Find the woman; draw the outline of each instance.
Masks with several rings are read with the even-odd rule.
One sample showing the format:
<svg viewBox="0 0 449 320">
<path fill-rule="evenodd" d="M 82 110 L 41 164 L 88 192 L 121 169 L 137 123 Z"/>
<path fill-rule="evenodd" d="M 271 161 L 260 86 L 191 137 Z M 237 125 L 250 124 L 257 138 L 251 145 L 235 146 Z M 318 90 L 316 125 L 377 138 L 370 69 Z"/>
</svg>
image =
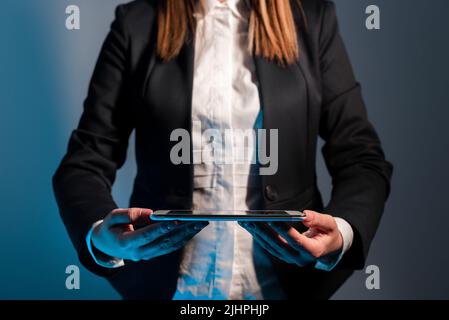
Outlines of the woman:
<svg viewBox="0 0 449 320">
<path fill-rule="evenodd" d="M 97 274 L 105 276 L 124 298 L 177 299 L 193 298 L 232 299 L 329 298 L 355 269 L 363 267 L 370 243 L 376 231 L 388 193 L 392 167 L 384 158 L 378 137 L 368 120 L 358 84 L 354 78 L 348 58 L 338 31 L 334 5 L 327 1 L 251 0 L 158 1 L 138 0 L 117 8 L 115 21 L 101 51 L 91 82 L 80 123 L 71 136 L 67 153 L 52 180 L 63 220 L 85 266 Z M 263 129 L 277 132 L 278 140 L 268 141 L 276 146 L 276 171 L 261 175 L 262 162 L 231 162 L 197 161 L 198 155 L 216 151 L 214 145 L 223 141 L 202 141 L 195 130 L 199 125 L 201 134 L 208 130 Z M 150 217 L 153 209 L 193 209 L 282 209 L 305 210 L 307 217 L 302 226 L 279 224 L 237 224 L 232 222 L 200 223 L 150 223 Z M 110 193 L 116 172 L 124 164 L 129 136 L 134 129 L 136 137 L 136 158 L 138 170 L 129 209 L 118 209 Z M 315 157 L 318 135 L 325 140 L 323 152 L 333 183 L 332 198 L 324 209 L 316 183 Z M 174 132 L 180 128 L 192 136 L 186 161 L 173 161 Z M 258 148 L 257 143 L 247 143 L 243 148 L 254 155 Z M 224 149 L 234 155 L 242 147 L 232 143 Z"/>
</svg>

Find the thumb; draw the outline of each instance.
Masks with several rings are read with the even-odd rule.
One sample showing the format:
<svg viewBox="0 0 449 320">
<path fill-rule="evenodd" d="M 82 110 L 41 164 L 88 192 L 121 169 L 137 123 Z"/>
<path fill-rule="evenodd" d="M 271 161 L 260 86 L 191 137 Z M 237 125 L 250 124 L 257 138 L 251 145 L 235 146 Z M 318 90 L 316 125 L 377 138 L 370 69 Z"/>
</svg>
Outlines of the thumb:
<svg viewBox="0 0 449 320">
<path fill-rule="evenodd" d="M 105 223 L 109 226 L 120 224 L 131 224 L 145 220 L 149 221 L 149 218 L 152 213 L 152 209 L 136 208 L 130 208 L 126 209 L 116 209 L 111 212 L 105 220 Z"/>
<path fill-rule="evenodd" d="M 305 220 L 304 218 L 303 223 L 306 227 L 310 228 L 314 228 L 326 231 L 330 231 L 334 229 L 336 225 L 334 218 L 331 216 L 326 214 L 322 214 L 314 211 L 308 210 L 303 211 L 306 215 Z"/>
</svg>

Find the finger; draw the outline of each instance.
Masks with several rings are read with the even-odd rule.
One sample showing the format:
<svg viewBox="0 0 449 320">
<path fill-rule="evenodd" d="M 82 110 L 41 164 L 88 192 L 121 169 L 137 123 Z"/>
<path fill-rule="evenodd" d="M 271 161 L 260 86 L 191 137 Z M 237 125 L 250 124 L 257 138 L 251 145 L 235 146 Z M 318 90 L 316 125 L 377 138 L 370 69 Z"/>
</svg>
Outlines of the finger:
<svg viewBox="0 0 449 320">
<path fill-rule="evenodd" d="M 181 229 L 177 229 L 157 239 L 153 243 L 146 245 L 148 246 L 152 245 L 164 247 L 169 247 L 176 243 L 185 239 L 190 239 L 203 229 L 210 223 L 207 222 L 193 222 L 186 227 Z"/>
<path fill-rule="evenodd" d="M 151 209 L 135 208 L 131 208 L 127 209 L 116 209 L 111 212 L 107 217 L 104 222 L 108 227 L 119 224 L 130 224 L 140 219 L 147 218 L 151 215 L 152 211 Z"/>
<path fill-rule="evenodd" d="M 295 264 L 300 267 L 304 266 L 308 264 L 314 260 L 308 253 L 303 250 L 292 253 L 288 251 L 286 255 L 285 252 L 280 252 L 271 246 L 271 242 L 269 243 L 262 237 L 258 233 L 253 233 L 254 239 L 260 244 L 266 247 L 271 248 L 271 252 L 268 248 L 267 250 L 275 256 L 284 261 L 288 263 Z M 284 239 L 283 243 L 288 244 Z"/>
<path fill-rule="evenodd" d="M 253 236 L 253 238 L 256 242 L 259 245 L 264 249 L 277 258 L 288 263 L 296 263 L 293 261 L 289 261 L 289 259 L 285 257 L 284 257 L 278 252 L 266 241 L 256 233 L 255 233 L 251 235 Z"/>
<path fill-rule="evenodd" d="M 305 249 L 301 246 L 300 246 L 298 242 L 293 239 L 296 239 L 300 234 L 300 232 L 294 228 L 284 223 L 280 223 L 270 222 L 269 225 L 273 230 L 277 233 L 293 248 L 298 251 L 302 251 Z"/>
<path fill-rule="evenodd" d="M 304 235 L 309 238 L 312 238 L 320 234 L 321 233 L 318 229 L 314 228 L 309 228 L 308 230 L 302 233 Z"/>
<path fill-rule="evenodd" d="M 260 246 L 271 254 L 279 259 L 288 263 L 293 263 L 290 261 L 288 261 L 288 259 L 284 257 L 276 250 L 265 240 L 260 236 L 255 231 L 253 226 L 247 223 L 243 222 L 239 222 L 239 224 L 251 234 L 256 243 L 260 245 Z"/>
<path fill-rule="evenodd" d="M 189 224 L 189 226 L 180 230 L 175 230 L 170 233 L 163 236 L 156 240 L 138 248 L 138 253 L 143 259 L 147 259 L 154 256 L 164 254 L 176 250 L 193 238 L 195 235 L 208 225 L 208 222 L 196 222 Z"/>
<path fill-rule="evenodd" d="M 273 223 L 269 225 L 271 225 L 273 229 L 277 232 L 284 238 L 285 238 L 290 245 L 297 250 L 303 254 L 306 253 L 310 256 L 314 258 L 321 256 L 324 247 L 323 243 L 316 239 L 310 238 L 299 232 L 295 229 L 290 227 L 281 226 Z"/>
<path fill-rule="evenodd" d="M 296 263 L 300 267 L 304 266 L 308 264 L 314 260 L 314 257 L 302 247 L 296 243 L 292 241 L 288 233 L 282 235 L 278 233 L 275 229 L 271 228 L 271 223 L 268 223 L 268 228 L 270 228 L 270 234 L 274 234 L 276 237 L 276 241 L 279 245 L 279 247 L 285 249 L 280 253 L 287 255 L 289 258 L 289 260 L 293 260 L 292 263 Z M 301 236 L 303 235 L 295 229 L 291 228 Z M 289 227 L 288 225 L 285 226 Z"/>
<path fill-rule="evenodd" d="M 171 221 L 167 222 L 154 223 L 150 225 L 131 232 L 127 232 L 122 235 L 122 240 L 129 245 L 133 247 L 139 247 L 147 244 L 174 230 L 186 228 L 190 225 L 194 224 L 194 222 L 185 222 L 181 223 L 177 221 Z"/>
<path fill-rule="evenodd" d="M 145 253 L 140 253 L 142 254 L 140 260 L 150 260 L 159 256 L 165 255 L 177 250 L 180 249 L 185 246 L 190 239 L 184 239 L 176 243 L 169 247 L 159 247 L 153 246 L 146 249 Z"/>
<path fill-rule="evenodd" d="M 244 223 L 245 227 L 252 235 L 256 234 L 263 239 L 275 250 L 285 258 L 282 260 L 287 260 L 291 263 L 295 263 L 298 257 L 297 253 L 292 251 L 286 244 L 281 241 L 273 231 L 266 227 L 262 224 L 252 223 Z"/>
<path fill-rule="evenodd" d="M 306 227 L 311 228 L 316 228 L 325 231 L 330 231 L 334 229 L 335 229 L 336 225 L 334 218 L 331 216 L 326 214 L 322 214 L 314 211 L 306 210 L 304 212 L 306 215 L 305 220 L 304 218 L 303 223 Z"/>
</svg>

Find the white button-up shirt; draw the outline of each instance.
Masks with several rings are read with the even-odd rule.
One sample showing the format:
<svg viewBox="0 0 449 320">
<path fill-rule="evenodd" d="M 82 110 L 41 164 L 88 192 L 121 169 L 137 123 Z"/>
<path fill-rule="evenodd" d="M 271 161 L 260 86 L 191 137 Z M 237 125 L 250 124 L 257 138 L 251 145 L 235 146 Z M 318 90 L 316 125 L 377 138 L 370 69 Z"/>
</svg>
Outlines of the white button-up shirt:
<svg viewBox="0 0 449 320">
<path fill-rule="evenodd" d="M 213 142 L 201 140 L 201 134 L 192 134 L 194 169 L 193 209 L 218 209 L 234 210 L 261 209 L 262 203 L 261 185 L 257 166 L 251 164 L 255 156 L 255 141 L 250 139 L 244 144 L 239 141 L 241 130 L 251 130 L 261 127 L 262 116 L 253 60 L 247 49 L 248 21 L 242 8 L 237 8 L 238 1 L 221 2 L 214 0 L 205 2 L 206 7 L 203 15 L 198 12 L 195 45 L 194 76 L 192 99 L 192 112 L 193 130 L 204 134 L 205 130 L 213 129 L 222 134 L 214 136 Z M 227 299 L 261 299 L 268 294 L 273 298 L 284 296 L 274 273 L 267 253 L 253 243 L 252 236 L 235 222 L 212 222 L 185 246 L 179 273 L 177 289 L 174 299 L 199 299 L 204 298 Z M 224 140 L 226 130 L 231 132 L 231 139 Z M 257 279 L 262 273 L 264 278 L 262 282 Z M 240 157 L 250 153 L 250 157 Z M 225 161 L 225 156 L 233 160 Z M 262 289 L 268 293 L 264 295 Z"/>
<path fill-rule="evenodd" d="M 194 77 L 192 97 L 192 142 L 194 174 L 193 209 L 218 210 L 237 210 L 262 209 L 263 201 L 258 165 L 254 163 L 256 152 L 256 141 L 249 139 L 243 145 L 239 129 L 246 130 L 261 128 L 263 115 L 261 108 L 253 58 L 248 49 L 248 13 L 242 0 L 206 0 L 204 13 L 196 12 L 197 26 L 195 44 Z M 251 235 L 235 222 L 212 222 L 184 246 L 176 291 L 173 299 L 282 299 L 284 294 L 272 266 L 269 254 L 255 243 Z M 335 218 L 344 242 L 342 253 L 330 261 L 318 261 L 316 267 L 322 269 L 332 269 L 351 246 L 353 235 L 350 225 L 342 219 Z M 88 247 L 96 262 L 103 266 L 114 267 L 123 266 L 123 260 L 113 258 L 109 261 L 100 261 L 91 250 L 91 231 L 87 237 Z M 204 139 L 204 132 L 210 129 L 218 131 L 222 135 L 213 135 L 213 140 Z M 231 132 L 230 139 L 226 139 L 225 131 Z M 217 149 L 217 144 L 223 147 Z"/>
</svg>

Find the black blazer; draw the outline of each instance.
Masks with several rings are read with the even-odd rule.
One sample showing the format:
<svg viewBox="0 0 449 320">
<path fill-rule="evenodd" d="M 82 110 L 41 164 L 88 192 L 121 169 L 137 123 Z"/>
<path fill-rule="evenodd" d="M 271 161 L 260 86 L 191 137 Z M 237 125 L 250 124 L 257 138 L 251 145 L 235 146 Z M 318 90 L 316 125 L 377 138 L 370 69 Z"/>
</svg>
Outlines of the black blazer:
<svg viewBox="0 0 449 320">
<path fill-rule="evenodd" d="M 192 165 L 173 165 L 170 160 L 170 133 L 177 128 L 191 129 L 191 110 L 194 48 L 191 41 L 185 45 L 178 58 L 167 63 L 160 61 L 155 55 L 157 1 L 139 0 L 117 7 L 115 20 L 102 48 L 90 85 L 82 116 L 77 129 L 72 132 L 67 152 L 53 178 L 53 185 L 62 218 L 82 262 L 89 270 L 106 277 L 124 298 L 170 299 L 175 291 L 181 250 L 146 262 L 127 261 L 125 267 L 118 269 L 105 269 L 95 264 L 86 248 L 85 237 L 92 224 L 117 207 L 111 195 L 111 188 L 117 171 L 124 163 L 130 133 L 135 130 L 137 171 L 130 206 L 157 209 L 190 209 L 192 204 Z M 312 209 L 343 218 L 351 224 L 355 233 L 354 243 L 335 270 L 330 272 L 318 271 L 312 266 L 301 268 L 286 264 L 273 257 L 274 266 L 289 298 L 329 298 L 355 269 L 363 267 L 370 243 L 377 229 L 388 193 L 392 167 L 385 159 L 378 137 L 368 120 L 359 85 L 356 81 L 338 29 L 333 2 L 317 0 L 302 0 L 306 19 L 295 13 L 301 56 L 298 63 L 285 68 L 260 58 L 255 58 L 264 118 L 263 127 L 267 129 L 279 129 L 279 161 L 277 174 L 263 177 L 264 207 L 268 209 Z M 330 203 L 324 208 L 317 188 L 315 162 L 318 135 L 326 141 L 323 150 L 326 163 L 333 180 L 333 191 Z"/>
</svg>

